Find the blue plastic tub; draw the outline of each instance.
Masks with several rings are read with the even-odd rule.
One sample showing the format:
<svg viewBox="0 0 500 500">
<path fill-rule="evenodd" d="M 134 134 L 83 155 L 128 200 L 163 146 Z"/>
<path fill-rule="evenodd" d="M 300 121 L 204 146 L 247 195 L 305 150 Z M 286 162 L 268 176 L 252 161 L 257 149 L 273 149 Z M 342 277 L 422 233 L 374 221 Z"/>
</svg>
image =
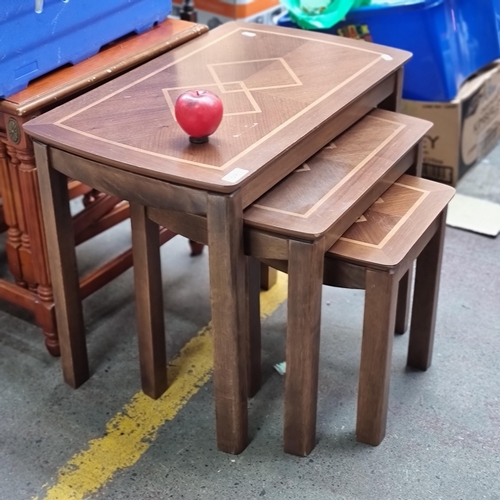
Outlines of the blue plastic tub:
<svg viewBox="0 0 500 500">
<path fill-rule="evenodd" d="M 402 95 L 407 99 L 426 101 L 449 101 L 456 97 L 458 90 L 465 79 L 478 70 L 500 56 L 500 45 L 498 35 L 498 23 L 500 23 L 500 0 L 478 0 L 474 2 L 467 0 L 400 0 L 391 4 L 377 4 L 352 10 L 343 22 L 324 32 L 362 38 L 381 44 L 407 50 L 413 53 L 413 57 L 405 67 L 405 76 Z M 283 17 L 278 21 L 278 25 L 298 27 L 287 17 Z"/>
<path fill-rule="evenodd" d="M 452 5 L 453 21 L 457 31 L 462 72 L 466 78 L 500 57 L 500 0 L 445 0 Z"/>
<path fill-rule="evenodd" d="M 0 15 L 0 97 L 7 97 L 25 88 L 31 80 L 67 63 L 75 64 L 97 53 L 102 46 L 128 33 L 145 31 L 156 23 L 165 19 L 171 10 L 171 0 L 43 0 L 1 0 Z M 43 4 L 40 12 L 35 12 L 35 4 Z"/>
</svg>

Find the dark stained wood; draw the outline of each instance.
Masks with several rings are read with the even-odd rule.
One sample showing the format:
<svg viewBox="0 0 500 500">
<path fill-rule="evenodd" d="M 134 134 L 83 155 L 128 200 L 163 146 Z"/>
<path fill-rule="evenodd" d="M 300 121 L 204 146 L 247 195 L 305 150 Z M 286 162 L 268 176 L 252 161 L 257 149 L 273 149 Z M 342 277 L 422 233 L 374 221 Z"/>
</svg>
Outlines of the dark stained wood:
<svg viewBox="0 0 500 500">
<path fill-rule="evenodd" d="M 208 195 L 207 219 L 208 225 L 210 280 L 214 342 L 214 384 L 218 447 L 221 451 L 236 454 L 244 450 L 248 441 L 247 385 L 246 339 L 251 338 L 246 330 L 250 324 L 246 319 L 246 294 L 245 269 L 246 263 L 243 251 L 243 228 L 241 192 L 231 196 Z"/>
<path fill-rule="evenodd" d="M 394 335 L 397 292 L 397 284 L 393 274 L 369 269 L 366 272 L 366 291 L 359 382 L 356 433 L 356 439 L 360 442 L 376 446 L 384 439 L 386 428 L 392 348 L 392 340 Z"/>
<path fill-rule="evenodd" d="M 35 150 L 41 196 L 44 207 L 44 217 L 47 245 L 51 250 L 48 255 L 54 286 L 54 299 L 58 305 L 56 312 L 64 378 L 69 385 L 76 388 L 88 379 L 89 373 L 82 309 L 80 298 L 75 253 L 73 228 L 70 212 L 66 177 L 50 167 L 46 146 L 35 143 Z"/>
<path fill-rule="evenodd" d="M 319 238 L 312 244 L 281 234 L 281 220 L 275 234 L 250 227 L 246 228 L 246 249 L 249 255 L 255 255 L 252 250 L 257 249 L 260 255 L 272 255 L 276 241 L 288 242 L 290 248 L 285 256 L 280 248 L 273 257 L 261 258 L 264 263 L 289 273 L 286 392 L 285 397 L 285 450 L 296 455 L 307 455 L 314 448 L 317 380 L 317 355 L 319 348 L 320 305 L 316 303 L 319 296 L 313 292 L 323 284 L 366 289 L 366 294 L 358 401 L 357 440 L 368 444 L 378 445 L 385 436 L 387 414 L 392 340 L 396 326 L 399 287 L 399 331 L 406 330 L 408 293 L 411 282 L 410 268 L 417 257 L 421 260 L 419 289 L 416 293 L 412 328 L 416 330 L 410 344 L 408 364 L 425 370 L 431 358 L 437 296 L 439 268 L 441 256 L 445 209 L 454 192 L 453 188 L 404 174 L 371 206 L 326 254 L 322 251 L 312 255 L 312 245 L 323 244 L 327 237 Z M 276 203 L 293 203 L 293 195 L 286 198 L 286 179 L 263 198 L 275 195 Z M 316 183 L 297 183 L 296 191 L 306 199 L 310 192 L 317 192 Z M 354 148 L 337 152 L 339 161 L 356 153 Z M 263 234 L 269 243 L 267 253 L 263 249 Z M 310 308 L 316 304 L 318 308 L 316 314 L 310 314 Z M 285 192 L 285 198 L 277 196 L 281 189 Z M 308 169 L 292 174 L 297 177 Z"/>
<path fill-rule="evenodd" d="M 260 260 L 268 259 L 287 260 L 288 258 L 288 243 L 286 238 L 277 237 L 269 233 L 256 230 L 247 227 L 245 230 L 245 253 L 254 257 Z"/>
<path fill-rule="evenodd" d="M 248 397 L 253 398 L 261 387 L 261 335 L 260 306 L 259 295 L 261 283 L 261 263 L 255 259 L 247 256 L 246 291 L 246 311 L 247 317 L 246 321 L 247 337 L 246 351 L 247 367 L 247 377 Z"/>
<path fill-rule="evenodd" d="M 292 236 L 303 239 L 314 239 L 328 233 L 328 244 L 332 244 L 394 181 L 408 169 L 415 160 L 418 150 L 418 144 L 431 125 L 427 122 L 381 110 L 375 110 L 316 154 L 253 204 L 245 212 L 245 225 L 285 236 Z"/>
<path fill-rule="evenodd" d="M 131 204 L 132 237 L 134 262 L 134 277 L 136 296 L 136 309 L 138 328 L 139 350 L 142 389 L 144 393 L 155 399 L 161 396 L 167 388 L 167 366 L 165 334 L 163 312 L 163 300 L 160 251 L 159 226 L 148 218 L 145 207 L 137 204 Z"/>
<path fill-rule="evenodd" d="M 286 356 L 287 371 L 285 381 L 284 446 L 285 452 L 300 456 L 307 456 L 315 446 L 318 381 L 321 308 L 321 293 L 323 278 L 324 244 L 322 240 L 312 243 L 307 243 L 291 240 L 289 254 L 289 271 Z"/>
<path fill-rule="evenodd" d="M 267 291 L 275 285 L 277 281 L 277 270 L 264 264 L 261 264 L 261 290 Z"/>
<path fill-rule="evenodd" d="M 100 191 L 145 206 L 145 214 L 158 224 L 171 217 L 173 230 L 188 228 L 190 219 L 197 221 L 188 237 L 201 243 L 208 239 L 214 342 L 214 383 L 218 447 L 225 452 L 240 453 L 247 444 L 247 365 L 244 361 L 248 338 L 246 270 L 243 248 L 243 209 L 290 173 L 306 159 L 397 90 L 397 71 L 410 56 L 407 52 L 321 34 L 243 23 L 228 23 L 193 41 L 59 107 L 44 114 L 24 126 L 29 134 L 50 146 L 51 167 Z M 205 145 L 191 146 L 172 118 L 172 101 L 184 88 L 193 86 L 216 90 L 224 100 L 226 114 L 220 128 Z M 415 161 L 415 154 L 408 152 L 374 190 L 366 186 L 362 204 L 354 203 L 343 222 L 348 226 L 392 182 Z M 269 257 L 268 241 L 277 259 L 288 258 L 288 241 L 262 232 L 255 239 L 252 234 L 246 243 L 258 256 Z M 300 417 L 311 430 L 288 443 L 300 455 L 306 453 L 313 444 L 315 406 L 310 395 L 303 400 L 312 402 Z M 320 289 L 311 296 L 311 318 L 319 309 L 323 260 L 318 259 L 315 277 L 304 271 L 297 281 Z M 315 387 L 314 364 L 317 349 L 313 347 L 303 374 L 310 387 Z M 324 241 L 303 243 L 313 254 L 326 245 Z M 301 325 L 297 310 L 292 320 Z M 319 335 L 313 327 L 310 331 L 313 339 Z M 324 71 L 334 61 L 334 71 Z"/>
<path fill-rule="evenodd" d="M 3 108 L 19 116 L 35 113 L 46 107 L 52 107 L 62 101 L 67 100 L 68 96 L 91 88 L 147 61 L 197 37 L 209 30 L 206 26 L 169 18 L 151 29 L 139 35 L 134 34 L 109 45 L 96 55 L 81 62 L 76 65 L 57 70 L 32 82 L 27 88 L 6 98 L 2 104 Z"/>
<path fill-rule="evenodd" d="M 396 86 L 395 90 L 389 97 L 379 104 L 378 108 L 399 113 L 401 109 L 402 93 L 404 77 L 404 68 L 400 68 L 396 74 Z"/>
<path fill-rule="evenodd" d="M 411 266 L 401 279 L 399 283 L 397 308 L 395 328 L 395 332 L 398 334 L 403 334 L 407 331 L 411 304 L 411 296 L 413 273 L 413 269 Z"/>
<path fill-rule="evenodd" d="M 391 76 L 364 94 L 355 102 L 340 111 L 315 129 L 315 133 L 301 144 L 301 148 L 291 148 L 284 152 L 271 164 L 267 166 L 267 176 L 262 179 L 258 178 L 251 179 L 242 187 L 244 206 L 247 206 L 256 200 L 263 192 L 267 192 L 280 180 L 290 172 L 290 164 L 300 166 L 321 149 L 326 146 L 335 138 L 362 118 L 373 109 L 378 102 L 395 90 L 395 78 Z"/>
<path fill-rule="evenodd" d="M 395 332 L 398 334 L 404 334 L 408 328 L 408 321 L 410 312 L 411 300 L 412 279 L 413 277 L 412 268 L 410 268 L 400 281 L 399 284 Z M 397 91 L 385 101 L 379 105 L 379 108 L 385 109 L 391 111 L 400 112 L 402 101 L 402 92 L 404 77 L 404 67 L 398 71 L 397 78 Z M 409 175 L 421 176 L 422 162 L 421 158 L 423 142 L 419 143 L 419 150 L 417 154 L 417 159 L 407 172 Z"/>
<path fill-rule="evenodd" d="M 90 159 L 99 159 L 107 164 L 155 178 L 227 193 L 232 192 L 260 176 L 263 167 L 271 177 L 273 166 L 285 153 L 293 159 L 294 151 L 300 156 L 279 168 L 281 178 L 298 166 L 302 150 L 321 133 L 323 124 L 334 122 L 334 117 L 359 104 L 368 94 L 371 102 L 363 102 L 364 113 L 396 90 L 396 72 L 410 55 L 399 50 L 322 34 L 242 23 L 230 22 L 98 88 L 35 119 L 25 126 L 29 134 L 49 144 Z M 193 86 L 217 91 L 224 103 L 226 114 L 218 130 L 205 145 L 190 145 L 185 134 L 176 124 L 172 112 L 173 101 L 182 91 Z M 271 187 L 264 184 L 260 190 L 254 184 L 250 194 L 243 197 L 245 206 Z M 324 61 L 335 60 L 335 72 L 325 71 Z M 322 138 L 323 144 L 344 130 L 337 129 Z M 384 89 L 383 93 L 372 92 L 379 86 Z M 345 121 L 343 128 L 347 127 L 354 121 Z"/>
<path fill-rule="evenodd" d="M 162 210 L 152 207 L 148 207 L 148 217 L 152 220 L 165 227 L 169 228 L 176 233 L 180 234 L 193 240 L 201 243 L 208 244 L 207 227 L 207 218 L 204 216 L 189 214 L 182 212 L 176 212 L 172 210 Z"/>
<path fill-rule="evenodd" d="M 446 220 L 446 210 L 443 210 L 439 218 L 437 231 L 429 243 L 418 257 L 416 273 L 413 312 L 410 330 L 410 338 L 408 356 L 408 366 L 422 370 L 427 370 L 431 364 L 433 347 L 441 268 Z"/>
<path fill-rule="evenodd" d="M 146 203 L 143 193 L 147 193 L 147 202 L 151 206 L 171 210 L 184 211 L 196 214 L 206 214 L 206 200 L 207 196 L 205 191 L 167 183 L 160 183 L 151 178 L 109 167 L 102 163 L 78 157 L 57 149 L 52 149 L 51 153 L 55 167 L 69 177 L 78 175 L 85 184 L 91 185 L 102 192 L 137 203 Z"/>
<path fill-rule="evenodd" d="M 448 186 L 411 176 L 405 175 L 382 195 L 383 202 L 375 203 L 363 216 L 366 222 L 362 220 L 352 225 L 332 248 L 328 251 L 327 256 L 355 263 L 383 269 L 394 268 L 402 263 L 410 253 L 412 259 L 407 264 L 411 263 L 416 256 L 410 252 L 433 224 L 435 218 L 447 205 L 455 193 L 454 189 Z"/>
</svg>

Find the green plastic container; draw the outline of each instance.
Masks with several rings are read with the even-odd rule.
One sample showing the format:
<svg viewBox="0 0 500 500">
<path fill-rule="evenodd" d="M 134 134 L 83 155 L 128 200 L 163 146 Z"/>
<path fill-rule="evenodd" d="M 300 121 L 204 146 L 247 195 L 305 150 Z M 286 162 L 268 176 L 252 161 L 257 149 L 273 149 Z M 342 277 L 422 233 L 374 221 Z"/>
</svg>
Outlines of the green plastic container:
<svg viewBox="0 0 500 500">
<path fill-rule="evenodd" d="M 311 3 L 312 8 L 307 11 L 307 4 L 306 0 L 281 0 L 288 10 L 289 15 L 292 20 L 303 29 L 326 29 L 330 28 L 342 20 L 351 9 L 372 4 L 370 0 L 331 0 L 329 4 L 327 0 L 323 0 L 326 5 L 323 9 L 320 5 L 322 1 L 314 0 Z"/>
</svg>

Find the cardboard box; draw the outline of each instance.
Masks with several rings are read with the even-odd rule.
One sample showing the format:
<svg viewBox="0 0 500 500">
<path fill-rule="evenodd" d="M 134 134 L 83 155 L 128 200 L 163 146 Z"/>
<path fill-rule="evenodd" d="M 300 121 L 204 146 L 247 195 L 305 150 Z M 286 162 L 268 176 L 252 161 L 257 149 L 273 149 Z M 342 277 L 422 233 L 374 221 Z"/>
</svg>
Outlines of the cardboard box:
<svg viewBox="0 0 500 500">
<path fill-rule="evenodd" d="M 197 14 L 197 22 L 206 25 L 212 29 L 223 23 L 234 20 L 238 20 L 270 25 L 274 24 L 274 19 L 280 16 L 283 11 L 283 9 L 278 0 L 194 0 L 194 4 Z M 182 2 L 176 1 L 173 3 L 172 14 L 178 16 Z"/>
<path fill-rule="evenodd" d="M 500 62 L 495 62 L 465 83 L 454 100 L 449 102 L 424 102 L 403 100 L 402 111 L 407 114 L 425 119 L 434 123 L 434 127 L 430 130 L 424 141 L 424 164 L 423 173 L 424 177 L 455 186 L 460 178 L 475 164 L 485 156 L 497 143 L 500 137 Z"/>
</svg>

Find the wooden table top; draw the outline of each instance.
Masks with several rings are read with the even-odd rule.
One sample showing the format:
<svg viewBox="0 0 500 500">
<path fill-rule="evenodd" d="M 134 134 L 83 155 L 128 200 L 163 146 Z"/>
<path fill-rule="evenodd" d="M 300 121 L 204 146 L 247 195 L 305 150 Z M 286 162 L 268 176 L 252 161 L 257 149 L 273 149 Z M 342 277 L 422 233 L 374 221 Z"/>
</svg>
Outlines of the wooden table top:
<svg viewBox="0 0 500 500">
<path fill-rule="evenodd" d="M 418 143 L 432 126 L 430 122 L 404 115 L 376 109 L 369 114 L 320 151 L 245 210 L 244 217 L 246 225 L 278 234 L 306 239 L 318 238 L 326 233 L 340 221 L 344 219 L 361 200 L 365 200 L 378 184 L 383 183 L 388 186 L 386 177 L 396 165 L 399 160 Z M 348 223 L 346 227 L 356 219 L 359 210 Z M 369 206 L 375 200 L 370 200 L 365 207 Z"/>
<path fill-rule="evenodd" d="M 318 128 L 358 101 L 390 75 L 394 74 L 411 57 L 408 52 L 344 38 L 298 30 L 245 23 L 231 22 L 205 34 L 26 124 L 25 128 L 30 135 L 46 144 L 109 165 L 151 177 L 209 190 L 228 193 L 235 191 L 271 165 L 276 159 L 292 149 L 298 150 L 310 142 Z M 173 113 L 173 103 L 180 92 L 192 88 L 214 90 L 223 100 L 226 112 L 221 125 L 206 145 L 191 145 L 186 134 L 176 124 Z M 287 163 L 285 175 L 298 166 L 293 160 Z M 246 199 L 246 205 L 266 191 L 266 187 L 252 199 Z M 323 143 L 310 152 L 319 150 Z"/>
<path fill-rule="evenodd" d="M 208 31 L 207 26 L 169 18 L 151 29 L 139 35 L 133 34 L 109 44 L 97 54 L 75 65 L 64 67 L 54 71 L 35 80 L 25 89 L 0 101 L 0 110 L 5 109 L 18 116 L 23 116 L 39 111 L 48 106 L 53 107 L 60 101 L 70 96 L 87 89 L 141 64 L 178 46 Z"/>
<path fill-rule="evenodd" d="M 411 176 L 404 175 L 395 183 L 349 228 L 332 248 L 327 252 L 328 256 L 359 264 L 369 263 L 372 267 L 391 268 L 398 265 L 451 200 L 455 193 L 455 189 L 443 184 Z"/>
</svg>

